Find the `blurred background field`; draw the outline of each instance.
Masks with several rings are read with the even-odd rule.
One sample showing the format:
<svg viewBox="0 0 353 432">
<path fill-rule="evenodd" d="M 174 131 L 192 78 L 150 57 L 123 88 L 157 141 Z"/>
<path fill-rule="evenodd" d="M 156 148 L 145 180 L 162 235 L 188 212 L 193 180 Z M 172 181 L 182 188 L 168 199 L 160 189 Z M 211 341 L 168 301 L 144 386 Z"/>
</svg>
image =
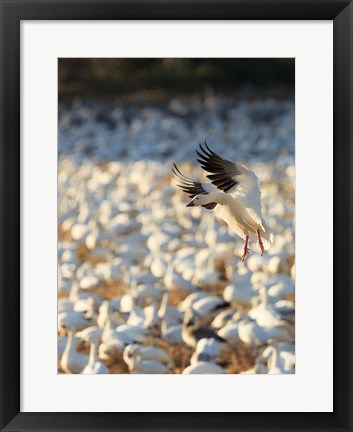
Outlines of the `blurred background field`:
<svg viewBox="0 0 353 432">
<path fill-rule="evenodd" d="M 111 59 L 92 58 L 72 59 L 59 59 L 58 70 L 59 81 L 58 86 L 60 100 L 69 99 L 73 97 L 107 97 L 112 98 L 126 96 L 142 100 L 146 94 L 150 98 L 167 97 L 171 95 L 191 94 L 202 95 L 207 87 L 223 93 L 248 92 L 257 91 L 281 94 L 293 99 L 295 72 L 293 59 L 188 59 L 179 58 Z"/>
<path fill-rule="evenodd" d="M 59 371 L 67 373 L 237 373 L 294 373 L 295 278 L 294 221 L 295 190 L 294 139 L 294 59 L 59 59 L 58 152 L 58 266 L 59 270 L 58 339 Z M 242 242 L 206 209 L 184 207 L 189 200 L 177 187 L 171 176 L 172 162 L 176 162 L 183 172 L 195 179 L 203 179 L 194 149 L 205 137 L 212 149 L 228 159 L 241 162 L 255 171 L 261 181 L 263 212 L 275 235 L 275 243 L 263 258 L 254 251 L 245 264 L 240 262 Z M 199 340 L 187 338 L 185 322 L 191 312 L 194 330 L 205 328 L 212 337 Z"/>
</svg>

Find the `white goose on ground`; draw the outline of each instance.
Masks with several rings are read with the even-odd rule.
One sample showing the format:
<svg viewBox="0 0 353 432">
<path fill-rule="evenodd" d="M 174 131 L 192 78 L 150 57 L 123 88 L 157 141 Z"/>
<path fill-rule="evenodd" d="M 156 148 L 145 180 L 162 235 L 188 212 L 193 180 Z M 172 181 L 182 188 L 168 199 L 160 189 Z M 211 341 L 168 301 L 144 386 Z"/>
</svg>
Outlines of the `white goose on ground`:
<svg viewBox="0 0 353 432">
<path fill-rule="evenodd" d="M 98 353 L 99 358 L 105 360 L 116 360 L 121 358 L 121 355 L 124 349 L 127 344 L 126 340 L 123 340 L 123 338 L 119 338 L 115 333 L 114 329 L 109 328 L 105 328 L 102 335 L 102 339 L 104 339 L 99 346 Z M 107 326 L 108 327 L 109 323 Z"/>
<path fill-rule="evenodd" d="M 218 335 L 214 330 L 208 327 L 201 327 L 198 322 L 199 320 L 195 314 L 190 310 L 185 313 L 183 325 L 182 330 L 182 337 L 185 344 L 193 348 L 195 348 L 198 342 L 202 339 L 213 339 L 217 341 L 222 343 L 226 342 L 223 338 Z"/>
<path fill-rule="evenodd" d="M 104 300 L 100 307 L 99 308 L 99 313 L 97 319 L 97 323 L 98 327 L 103 328 L 101 329 L 105 328 L 107 320 L 110 319 L 111 321 L 111 312 L 112 308 L 111 303 L 109 300 Z"/>
<path fill-rule="evenodd" d="M 295 293 L 295 287 L 291 279 L 288 275 L 280 274 L 273 277 L 265 284 L 268 289 L 269 295 L 275 297 L 283 299 L 288 298 L 293 298 Z"/>
<path fill-rule="evenodd" d="M 193 307 L 194 304 L 198 301 L 202 299 L 210 296 L 214 296 L 206 292 L 201 291 L 188 295 L 178 306 L 178 308 L 180 311 L 185 313 L 188 310 Z"/>
<path fill-rule="evenodd" d="M 222 328 L 227 325 L 227 324 L 233 317 L 235 313 L 236 312 L 232 309 L 225 309 L 216 315 L 213 320 L 211 324 L 211 327 L 218 330 Z"/>
<path fill-rule="evenodd" d="M 229 307 L 229 303 L 224 301 L 224 299 L 215 295 L 209 294 L 208 296 L 203 298 L 199 300 L 193 304 L 192 309 L 200 318 L 211 318 L 216 312 L 221 310 L 225 308 L 225 307 Z"/>
<path fill-rule="evenodd" d="M 151 250 L 151 255 L 147 257 L 147 260 L 145 260 L 146 267 L 149 267 L 151 272 L 154 277 L 159 278 L 163 277 L 167 270 L 167 262 L 163 259 L 163 255 L 161 252 L 161 234 L 159 229 L 156 225 L 155 242 L 154 250 Z"/>
<path fill-rule="evenodd" d="M 91 326 L 93 327 L 89 327 L 82 331 L 77 333 L 77 336 L 90 344 L 90 350 L 89 361 L 81 373 L 84 374 L 109 374 L 108 368 L 102 363 L 98 359 L 98 354 L 99 342 L 103 332 L 103 330 L 96 326 Z"/>
<path fill-rule="evenodd" d="M 167 271 L 165 274 L 164 279 L 164 286 L 170 291 L 195 292 L 197 289 L 191 282 L 187 280 L 180 274 L 176 272 L 172 263 L 169 263 Z"/>
<path fill-rule="evenodd" d="M 219 336 L 225 340 L 229 343 L 235 343 L 239 341 L 240 340 L 239 335 L 239 323 L 232 320 L 230 320 L 226 325 L 217 331 L 218 336 Z"/>
<path fill-rule="evenodd" d="M 196 285 L 209 290 L 220 284 L 222 281 L 220 274 L 215 267 L 215 258 L 216 260 L 215 251 L 215 247 L 213 246 L 208 248 L 208 253 L 207 260 L 201 265 L 197 266 L 197 267 L 192 278 L 192 282 Z"/>
<path fill-rule="evenodd" d="M 76 351 L 74 340 L 74 334 L 71 329 L 68 334 L 68 337 L 66 346 L 61 359 L 61 366 L 64 372 L 70 374 L 78 374 L 82 372 L 82 371 L 88 363 L 89 357 Z"/>
<path fill-rule="evenodd" d="M 295 303 L 289 300 L 281 300 L 273 304 L 276 311 L 281 315 L 282 319 L 283 319 L 293 324 L 294 324 L 295 320 Z"/>
<path fill-rule="evenodd" d="M 150 330 L 144 327 L 143 325 L 139 326 L 134 326 L 127 324 L 120 324 L 115 328 L 115 332 L 117 335 L 117 337 L 123 339 L 121 340 L 130 341 L 127 343 L 138 342 L 143 343 L 145 340 Z"/>
<path fill-rule="evenodd" d="M 74 311 L 67 311 L 65 312 L 60 312 L 58 315 L 58 328 L 66 329 L 70 329 L 72 327 L 77 331 L 82 330 L 87 327 L 95 324 L 95 320 L 90 317 L 86 317 L 82 314 L 78 312 Z"/>
<path fill-rule="evenodd" d="M 102 342 L 99 346 L 99 358 L 107 360 L 108 359 L 115 359 L 120 358 L 124 348 L 128 344 L 133 342 L 132 338 L 122 333 L 118 334 L 115 329 L 117 323 L 112 323 L 111 316 L 111 302 L 107 301 L 108 307 L 107 309 L 104 308 L 105 319 L 100 322 L 105 325 L 101 336 Z"/>
<path fill-rule="evenodd" d="M 174 367 L 174 363 L 168 354 L 164 349 L 158 347 L 152 346 L 142 346 L 138 344 L 130 344 L 125 348 L 124 352 L 124 356 L 130 358 L 136 353 L 140 355 L 143 360 L 152 360 L 157 361 L 169 367 Z"/>
<path fill-rule="evenodd" d="M 290 331 L 290 327 L 284 320 L 279 326 L 271 328 L 264 328 L 260 326 L 254 321 L 250 320 L 250 318 L 246 318 L 239 322 L 238 328 L 240 340 L 246 344 L 255 346 L 259 346 L 265 344 L 268 340 L 272 339 L 281 342 L 290 342 L 293 340 L 293 336 Z"/>
<path fill-rule="evenodd" d="M 71 287 L 69 295 L 69 299 L 73 302 L 75 302 L 79 300 L 84 300 L 88 298 L 94 299 L 93 300 L 96 305 L 100 305 L 103 301 L 103 297 L 85 290 L 81 290 L 79 284 L 75 282 L 73 282 Z"/>
<path fill-rule="evenodd" d="M 170 326 L 177 325 L 181 323 L 183 319 L 183 313 L 178 309 L 176 307 L 169 304 L 169 294 L 167 291 L 163 296 L 158 312 L 158 316 L 160 320 L 166 320 L 169 327 Z"/>
<path fill-rule="evenodd" d="M 81 323 L 73 313 L 69 314 L 65 313 L 61 313 L 58 317 L 58 328 L 59 332 L 67 332 L 68 335 L 65 348 L 61 358 L 61 366 L 64 372 L 68 374 L 78 374 L 82 372 L 82 371 L 88 363 L 89 357 L 76 351 L 76 345 L 77 339 L 75 338 L 75 334 L 79 328 L 84 328 Z"/>
<path fill-rule="evenodd" d="M 161 335 L 162 339 L 163 339 L 170 344 L 178 344 L 183 343 L 182 332 L 183 328 L 183 324 L 178 324 L 169 326 L 168 323 L 167 319 L 162 319 L 161 326 Z"/>
<path fill-rule="evenodd" d="M 250 273 L 245 269 L 239 269 L 239 273 L 234 276 L 230 284 L 226 286 L 223 292 L 223 296 L 224 300 L 232 304 L 244 306 L 249 306 L 253 298 L 258 295 L 258 291 L 254 289 L 251 283 L 250 278 Z"/>
<path fill-rule="evenodd" d="M 239 324 L 241 320 L 247 317 L 247 314 L 243 312 L 239 311 L 234 313 L 233 317 L 229 320 L 228 320 L 224 326 L 217 331 L 217 333 L 221 338 L 225 339 L 228 343 L 233 344 L 239 341 L 240 340 L 239 333 Z"/>
<path fill-rule="evenodd" d="M 249 244 L 257 243 L 262 254 L 269 249 L 273 241 L 273 234 L 262 216 L 261 207 L 261 192 L 259 186 L 259 180 L 255 173 L 243 165 L 231 162 L 218 155 L 209 148 L 205 140 L 204 147 L 199 143 L 201 152 L 197 151 L 202 168 L 209 173 L 207 177 L 211 183 L 203 183 L 192 180 L 184 176 L 174 163 L 173 172 L 179 182 L 178 186 L 192 198 L 187 207 L 202 206 L 210 210 L 215 209 L 217 215 L 226 222 L 237 235 L 245 241 L 242 258 L 243 262 L 249 254 Z"/>
<path fill-rule="evenodd" d="M 260 303 L 249 311 L 249 317 L 256 321 L 258 325 L 264 328 L 271 328 L 276 327 L 282 324 L 282 320 L 280 315 L 272 305 L 268 304 L 267 291 L 263 285 L 259 290 L 260 294 L 260 299 L 261 299 Z"/>
<path fill-rule="evenodd" d="M 163 292 L 160 288 L 157 287 L 153 284 L 141 284 L 136 286 L 132 292 L 133 297 L 135 298 L 136 302 L 140 306 L 144 304 L 147 299 L 149 300 L 154 299 L 154 300 L 159 302 L 162 298 Z"/>
<path fill-rule="evenodd" d="M 195 364 L 189 366 L 183 370 L 182 374 L 224 374 L 226 370 L 217 364 L 211 361 L 207 360 L 207 356 L 205 356 L 205 360 L 200 361 Z"/>
<path fill-rule="evenodd" d="M 170 373 L 169 368 L 163 364 L 157 361 L 153 360 L 144 360 L 142 356 L 139 352 L 139 350 L 131 351 L 129 346 L 124 349 L 123 358 L 126 364 L 128 365 L 130 373 L 137 374 L 166 374 Z"/>
<path fill-rule="evenodd" d="M 273 353 L 274 349 L 276 349 L 278 353 L 278 357 L 277 361 L 280 361 L 281 366 L 286 370 L 293 370 L 295 366 L 294 344 L 290 343 L 279 343 L 274 340 L 269 340 L 268 343 L 269 344 L 257 358 L 256 363 L 267 367 L 269 365 L 270 359 Z"/>
<path fill-rule="evenodd" d="M 160 319 L 158 315 L 158 306 L 154 299 L 152 299 L 149 305 L 144 308 L 145 319 L 143 323 L 143 326 L 149 329 L 154 330 L 159 330 L 160 328 Z"/>
<path fill-rule="evenodd" d="M 67 345 L 69 335 L 58 335 L 58 357 L 60 361 L 61 359 Z M 75 349 L 80 341 L 79 337 L 78 339 L 74 334 L 72 344 L 74 345 Z"/>
<path fill-rule="evenodd" d="M 268 374 L 293 374 L 294 372 L 295 360 L 286 364 L 285 365 L 284 359 L 280 357 L 279 349 L 278 344 L 276 341 L 271 341 L 272 346 L 271 347 L 271 354 L 268 359 Z"/>
<path fill-rule="evenodd" d="M 213 339 L 204 338 L 198 341 L 195 351 L 192 356 L 190 361 L 191 365 L 194 365 L 201 361 L 209 360 L 213 360 L 219 356 L 221 349 L 221 343 Z"/>
<path fill-rule="evenodd" d="M 268 372 L 268 368 L 265 366 L 261 364 L 255 364 L 254 367 L 248 370 L 239 373 L 245 375 L 263 374 L 267 374 Z"/>
</svg>

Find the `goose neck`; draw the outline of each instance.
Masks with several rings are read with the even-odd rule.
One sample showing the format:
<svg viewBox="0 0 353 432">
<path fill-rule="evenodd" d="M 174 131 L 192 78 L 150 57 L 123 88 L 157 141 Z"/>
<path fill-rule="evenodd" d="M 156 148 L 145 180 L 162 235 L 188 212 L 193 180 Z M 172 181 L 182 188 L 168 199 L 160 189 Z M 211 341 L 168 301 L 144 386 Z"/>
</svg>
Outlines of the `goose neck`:
<svg viewBox="0 0 353 432">
<path fill-rule="evenodd" d="M 229 198 L 231 198 L 225 193 L 220 191 L 216 191 L 207 195 L 207 201 L 210 202 L 216 202 L 223 205 L 228 203 Z"/>
<path fill-rule="evenodd" d="M 169 298 L 169 294 L 167 293 L 165 293 L 162 298 L 161 304 L 159 309 L 158 314 L 161 319 L 164 319 L 166 316 L 168 306 Z"/>
<path fill-rule="evenodd" d="M 279 355 L 278 354 L 278 350 L 276 346 L 273 346 L 271 358 L 270 369 L 278 368 L 279 367 L 278 360 Z"/>
<path fill-rule="evenodd" d="M 167 322 L 167 321 L 164 316 L 161 322 L 161 335 L 165 335 L 168 329 Z"/>
<path fill-rule="evenodd" d="M 96 341 L 91 341 L 90 346 L 89 363 L 90 365 L 94 365 L 96 363 L 98 356 L 98 342 Z"/>
<path fill-rule="evenodd" d="M 67 355 L 69 354 L 76 350 L 75 349 L 73 341 L 74 335 L 73 331 L 69 330 L 68 333 L 67 343 L 65 349 L 64 354 L 62 355 L 67 354 Z"/>
</svg>

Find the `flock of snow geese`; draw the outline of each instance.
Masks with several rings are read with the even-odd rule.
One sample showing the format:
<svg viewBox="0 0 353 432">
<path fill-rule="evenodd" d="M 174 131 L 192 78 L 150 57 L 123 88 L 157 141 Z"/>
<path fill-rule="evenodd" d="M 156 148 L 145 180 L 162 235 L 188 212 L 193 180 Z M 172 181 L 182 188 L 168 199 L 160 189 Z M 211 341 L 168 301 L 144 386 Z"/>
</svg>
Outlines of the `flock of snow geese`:
<svg viewBox="0 0 353 432">
<path fill-rule="evenodd" d="M 69 157 L 59 163 L 58 330 L 58 367 L 60 373 L 81 374 L 132 373 L 137 374 L 220 374 L 229 373 L 262 374 L 290 374 L 295 372 L 295 341 L 294 238 L 293 228 L 294 206 L 294 169 L 292 165 L 281 167 L 270 162 L 258 164 L 251 170 L 243 165 L 226 160 L 213 151 L 206 142 L 197 149 L 198 160 L 205 172 L 207 181 L 194 180 L 199 173 L 189 162 L 161 163 L 157 161 L 113 162 L 97 165 L 87 160 L 78 165 Z M 192 200 L 187 204 L 183 192 Z"/>
</svg>

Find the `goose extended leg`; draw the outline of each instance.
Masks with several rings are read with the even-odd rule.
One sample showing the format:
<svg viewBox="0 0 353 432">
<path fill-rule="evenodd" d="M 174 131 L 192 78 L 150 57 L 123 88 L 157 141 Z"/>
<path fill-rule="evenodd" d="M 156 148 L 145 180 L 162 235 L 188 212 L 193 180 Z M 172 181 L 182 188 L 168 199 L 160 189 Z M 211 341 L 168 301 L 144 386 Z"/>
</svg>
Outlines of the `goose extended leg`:
<svg viewBox="0 0 353 432">
<path fill-rule="evenodd" d="M 261 254 L 262 256 L 265 252 L 265 251 L 262 241 L 259 230 L 256 230 L 257 236 L 258 241 L 260 249 L 261 249 Z"/>
<path fill-rule="evenodd" d="M 245 237 L 245 242 L 243 252 L 243 254 L 241 258 L 241 260 L 243 263 L 249 254 L 249 250 L 248 245 L 249 237 L 247 234 Z"/>
</svg>

